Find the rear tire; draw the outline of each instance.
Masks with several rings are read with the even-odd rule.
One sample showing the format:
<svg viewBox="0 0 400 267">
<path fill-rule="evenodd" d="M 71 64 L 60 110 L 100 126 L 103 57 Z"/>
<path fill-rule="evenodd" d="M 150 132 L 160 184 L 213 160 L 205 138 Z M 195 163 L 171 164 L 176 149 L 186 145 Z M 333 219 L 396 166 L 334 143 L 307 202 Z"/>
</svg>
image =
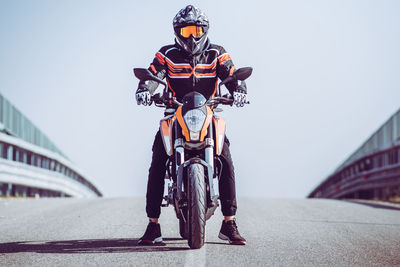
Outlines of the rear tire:
<svg viewBox="0 0 400 267">
<path fill-rule="evenodd" d="M 201 164 L 192 164 L 188 166 L 187 178 L 189 186 L 188 187 L 188 221 L 189 225 L 188 238 L 188 243 L 191 248 L 196 249 L 201 248 L 204 244 L 205 235 L 206 211 L 206 189 L 205 184 L 204 169 Z"/>
</svg>

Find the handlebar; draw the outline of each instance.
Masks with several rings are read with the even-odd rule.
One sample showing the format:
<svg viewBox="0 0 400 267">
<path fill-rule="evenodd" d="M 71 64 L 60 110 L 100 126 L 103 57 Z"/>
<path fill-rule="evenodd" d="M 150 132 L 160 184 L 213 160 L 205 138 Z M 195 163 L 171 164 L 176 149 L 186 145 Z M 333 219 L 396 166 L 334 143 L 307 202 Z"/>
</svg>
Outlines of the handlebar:
<svg viewBox="0 0 400 267">
<path fill-rule="evenodd" d="M 209 100 L 208 102 L 212 104 L 210 105 L 216 105 L 220 104 L 233 106 L 232 105 L 234 104 L 234 100 L 232 96 L 228 95 L 225 95 L 221 97 L 214 97 L 214 98 Z M 251 102 L 247 101 L 243 104 L 251 104 L 249 103 Z"/>
<path fill-rule="evenodd" d="M 228 105 L 232 106 L 234 101 L 234 99 L 230 96 L 225 96 L 221 97 L 215 97 L 211 99 L 208 100 L 207 104 L 215 106 L 219 104 Z"/>
<path fill-rule="evenodd" d="M 184 104 L 180 102 L 174 97 L 168 97 L 162 96 L 158 93 L 151 97 L 151 100 L 154 102 L 155 106 L 165 108 L 165 107 L 169 107 L 176 108 L 183 105 Z M 219 104 L 232 106 L 234 102 L 234 101 L 233 97 L 229 95 L 224 95 L 226 96 L 210 98 L 205 105 L 217 107 Z M 245 104 L 250 104 L 250 102 L 246 102 Z"/>
<path fill-rule="evenodd" d="M 181 106 L 184 104 L 178 101 L 177 101 L 175 97 L 167 98 L 169 97 L 160 96 L 159 92 L 151 97 L 151 99 L 155 104 L 155 106 L 164 108 L 165 107 L 169 106 L 172 107 L 176 107 Z"/>
</svg>

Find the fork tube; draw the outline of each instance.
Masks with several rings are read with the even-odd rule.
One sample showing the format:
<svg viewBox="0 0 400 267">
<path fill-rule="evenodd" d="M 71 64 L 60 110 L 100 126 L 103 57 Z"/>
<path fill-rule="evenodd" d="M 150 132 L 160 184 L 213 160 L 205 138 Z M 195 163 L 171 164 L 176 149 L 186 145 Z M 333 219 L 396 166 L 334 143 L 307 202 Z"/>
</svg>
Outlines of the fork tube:
<svg viewBox="0 0 400 267">
<path fill-rule="evenodd" d="M 184 164 L 184 148 L 181 146 L 177 146 L 176 149 L 176 163 L 177 169 L 183 162 Z"/>
<path fill-rule="evenodd" d="M 214 148 L 212 144 L 209 144 L 205 149 L 205 160 L 212 168 L 214 174 Z M 208 139 L 209 137 L 212 141 L 214 139 L 213 136 L 213 122 L 211 122 L 208 131 Z"/>
<path fill-rule="evenodd" d="M 212 207 L 216 204 L 212 201 L 214 201 L 215 193 L 214 188 L 213 179 L 216 174 L 214 166 L 214 149 L 213 126 L 213 122 L 211 122 L 209 127 L 207 137 L 208 135 L 208 140 L 207 145 L 204 151 L 205 157 L 205 161 L 209 164 L 211 168 L 208 172 L 208 177 L 209 193 L 207 197 L 208 207 Z"/>
<path fill-rule="evenodd" d="M 183 141 L 181 129 L 177 122 L 175 124 L 175 145 L 174 143 L 175 149 L 175 155 L 176 171 L 178 171 L 179 166 L 184 163 L 185 160 L 184 155 Z"/>
<path fill-rule="evenodd" d="M 212 168 L 212 170 L 214 170 L 213 157 L 213 147 L 211 146 L 209 146 L 205 148 L 205 160 Z"/>
</svg>

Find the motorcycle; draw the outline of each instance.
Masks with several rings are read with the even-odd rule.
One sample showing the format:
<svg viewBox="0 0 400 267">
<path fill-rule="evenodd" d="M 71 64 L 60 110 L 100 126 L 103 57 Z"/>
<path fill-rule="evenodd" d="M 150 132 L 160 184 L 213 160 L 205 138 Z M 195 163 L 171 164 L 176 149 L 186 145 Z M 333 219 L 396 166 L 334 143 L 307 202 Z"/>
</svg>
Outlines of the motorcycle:
<svg viewBox="0 0 400 267">
<path fill-rule="evenodd" d="M 201 248 L 204 244 L 206 221 L 212 216 L 219 205 L 218 200 L 219 196 L 215 193 L 213 180 L 220 178 L 223 166 L 219 156 L 221 155 L 225 136 L 225 120 L 214 114 L 223 110 L 218 108 L 219 104 L 232 106 L 234 101 L 230 95 L 221 96 L 221 86 L 233 81 L 242 81 L 248 78 L 252 72 L 251 67 L 237 69 L 232 75 L 220 82 L 216 96 L 207 100 L 203 95 L 197 92 L 190 92 L 184 96 L 181 103 L 168 92 L 166 83 L 151 73 L 148 69 L 138 68 L 133 69 L 135 75 L 140 81 L 153 80 L 164 86 L 162 96 L 158 93 L 153 95 L 151 99 L 155 106 L 165 108 L 165 116 L 160 122 L 160 130 L 165 150 L 169 158 L 166 163 L 166 177 L 170 182 L 168 186 L 168 195 L 163 198 L 167 202 L 161 206 L 166 207 L 172 204 L 179 222 L 179 230 L 181 237 L 188 240 L 189 247 L 193 249 Z"/>
</svg>

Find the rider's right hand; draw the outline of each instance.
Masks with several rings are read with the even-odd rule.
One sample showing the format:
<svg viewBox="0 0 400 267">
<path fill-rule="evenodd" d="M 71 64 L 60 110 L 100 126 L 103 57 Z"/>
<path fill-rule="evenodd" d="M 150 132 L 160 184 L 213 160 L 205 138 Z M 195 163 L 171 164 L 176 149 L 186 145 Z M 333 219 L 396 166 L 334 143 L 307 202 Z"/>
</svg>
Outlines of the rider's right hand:
<svg viewBox="0 0 400 267">
<path fill-rule="evenodd" d="M 138 88 L 136 92 L 136 100 L 138 105 L 142 104 L 145 106 L 149 105 L 150 106 L 152 104 L 151 95 L 148 89 L 144 88 Z"/>
</svg>

